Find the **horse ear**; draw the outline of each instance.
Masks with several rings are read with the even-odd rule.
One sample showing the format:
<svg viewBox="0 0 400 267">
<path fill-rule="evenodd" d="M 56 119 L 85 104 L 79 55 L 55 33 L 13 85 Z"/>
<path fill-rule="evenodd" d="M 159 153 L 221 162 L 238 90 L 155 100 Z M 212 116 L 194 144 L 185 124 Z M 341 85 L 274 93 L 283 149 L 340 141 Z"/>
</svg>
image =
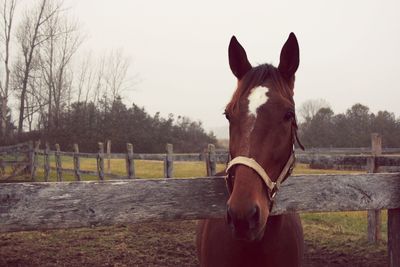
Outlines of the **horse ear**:
<svg viewBox="0 0 400 267">
<path fill-rule="evenodd" d="M 289 36 L 281 51 L 280 58 L 280 62 L 278 68 L 278 69 L 281 73 L 286 79 L 290 79 L 294 77 L 294 75 L 298 68 L 299 64 L 299 48 L 298 44 L 297 39 L 294 33 L 292 32 Z"/>
<path fill-rule="evenodd" d="M 237 40 L 235 36 L 232 36 L 232 37 L 230 41 L 228 52 L 229 56 L 229 64 L 232 71 L 235 76 L 240 80 L 252 67 L 247 58 L 247 55 L 244 49 Z"/>
</svg>

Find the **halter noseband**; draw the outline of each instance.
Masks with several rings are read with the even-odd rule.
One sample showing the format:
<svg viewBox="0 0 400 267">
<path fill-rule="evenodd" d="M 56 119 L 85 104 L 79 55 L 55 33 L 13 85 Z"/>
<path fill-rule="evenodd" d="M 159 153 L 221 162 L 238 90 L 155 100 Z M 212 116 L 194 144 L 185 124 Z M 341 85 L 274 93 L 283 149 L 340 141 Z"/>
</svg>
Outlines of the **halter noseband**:
<svg viewBox="0 0 400 267">
<path fill-rule="evenodd" d="M 295 161 L 295 156 L 293 151 L 277 179 L 275 182 L 272 181 L 266 172 L 263 168 L 257 161 L 252 158 L 241 156 L 236 157 L 228 163 L 226 170 L 228 174 L 225 178 L 227 183 L 227 187 L 230 194 L 233 188 L 233 184 L 231 180 L 231 176 L 229 175 L 229 171 L 233 166 L 238 165 L 243 165 L 248 167 L 254 170 L 259 176 L 263 181 L 269 190 L 268 189 L 268 194 L 269 200 L 273 200 L 276 194 L 279 189 L 281 184 L 291 173 L 294 167 Z"/>
</svg>

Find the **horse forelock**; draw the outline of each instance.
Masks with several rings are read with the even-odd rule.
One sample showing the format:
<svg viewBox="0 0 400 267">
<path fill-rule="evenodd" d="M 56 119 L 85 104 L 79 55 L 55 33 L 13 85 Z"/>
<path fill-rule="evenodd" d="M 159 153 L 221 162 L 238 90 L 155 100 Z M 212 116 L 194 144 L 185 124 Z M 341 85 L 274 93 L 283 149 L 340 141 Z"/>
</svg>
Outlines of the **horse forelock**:
<svg viewBox="0 0 400 267">
<path fill-rule="evenodd" d="M 274 92 L 282 96 L 282 98 L 294 107 L 293 92 L 293 85 L 294 81 L 285 82 L 281 76 L 278 70 L 273 66 L 269 64 L 263 64 L 249 70 L 243 78 L 238 82 L 238 86 L 233 95 L 230 101 L 226 107 L 226 113 L 234 115 L 240 113 L 240 107 L 239 103 L 242 98 L 247 95 L 250 90 L 258 86 L 262 85 L 268 80 L 273 83 L 273 86 L 269 89 L 273 88 Z"/>
</svg>

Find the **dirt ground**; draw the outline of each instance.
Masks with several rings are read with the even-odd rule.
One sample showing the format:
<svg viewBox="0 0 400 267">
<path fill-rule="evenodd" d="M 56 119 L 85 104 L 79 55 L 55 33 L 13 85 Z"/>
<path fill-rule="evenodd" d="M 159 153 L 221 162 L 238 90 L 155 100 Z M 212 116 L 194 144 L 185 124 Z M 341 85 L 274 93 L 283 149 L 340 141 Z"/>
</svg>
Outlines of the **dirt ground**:
<svg viewBox="0 0 400 267">
<path fill-rule="evenodd" d="M 36 232 L 25 232 L 0 234 L 0 266 L 175 266 L 199 266 L 196 256 L 195 235 L 196 221 L 184 221 L 183 222 L 151 223 L 136 225 L 87 229 L 60 230 Z M 362 245 L 356 249 L 350 244 L 346 250 L 346 244 L 342 244 L 340 252 L 325 246 L 320 246 L 308 240 L 306 235 L 306 252 L 304 266 L 322 266 L 326 267 L 335 266 L 387 266 L 386 254 L 382 252 L 375 252 L 371 253 Z"/>
</svg>

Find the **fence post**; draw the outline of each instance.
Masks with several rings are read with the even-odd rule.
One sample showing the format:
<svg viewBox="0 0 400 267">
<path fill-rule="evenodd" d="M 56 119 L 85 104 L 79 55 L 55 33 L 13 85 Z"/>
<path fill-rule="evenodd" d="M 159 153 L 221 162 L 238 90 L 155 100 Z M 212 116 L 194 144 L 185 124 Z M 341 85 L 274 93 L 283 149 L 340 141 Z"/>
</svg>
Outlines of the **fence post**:
<svg viewBox="0 0 400 267">
<path fill-rule="evenodd" d="M 97 168 L 99 180 L 103 181 L 104 179 L 104 144 L 101 142 L 98 143 L 99 149 L 97 157 Z"/>
<path fill-rule="evenodd" d="M 29 148 L 27 156 L 28 158 L 29 165 L 27 171 L 27 175 L 28 173 L 28 171 L 32 179 L 33 166 L 34 164 L 34 145 L 32 141 L 30 141 L 29 144 Z"/>
<path fill-rule="evenodd" d="M 213 144 L 209 144 L 208 147 L 207 156 L 206 158 L 207 176 L 215 176 L 216 172 L 216 158 L 215 147 Z"/>
<path fill-rule="evenodd" d="M 111 174 L 111 140 L 107 140 L 106 146 L 107 160 L 107 173 L 110 174 Z"/>
<path fill-rule="evenodd" d="M 31 165 L 31 180 L 34 181 L 35 181 L 35 178 L 37 166 L 37 152 L 40 146 L 40 140 L 36 141 L 35 142 L 35 143 L 33 147 L 32 146 L 31 159 L 30 158 Z"/>
<path fill-rule="evenodd" d="M 172 178 L 173 176 L 173 145 L 171 144 L 167 144 L 166 147 L 166 157 L 164 163 L 164 177 L 167 178 Z"/>
<path fill-rule="evenodd" d="M 381 210 L 368 210 L 368 241 L 371 243 L 377 243 L 381 238 Z M 367 162 L 367 173 L 378 173 L 378 166 L 377 162 L 376 157 L 382 154 L 382 141 L 381 136 L 377 133 L 371 133 L 371 156 Z"/>
<path fill-rule="evenodd" d="M 80 169 L 80 165 L 79 150 L 78 144 L 74 144 L 73 146 L 74 152 L 73 156 L 74 170 L 75 179 L 78 181 L 81 181 Z"/>
<path fill-rule="evenodd" d="M 387 245 L 388 253 L 388 262 L 390 267 L 396 267 L 400 266 L 400 209 L 389 209 L 388 212 L 388 241 Z"/>
<path fill-rule="evenodd" d="M 60 182 L 63 180 L 62 177 L 62 164 L 60 152 L 60 146 L 59 144 L 55 144 L 56 151 L 55 152 L 55 160 L 57 176 L 57 181 Z"/>
<path fill-rule="evenodd" d="M 126 164 L 127 178 L 132 179 L 136 178 L 135 177 L 135 172 L 133 154 L 133 147 L 131 143 L 127 143 L 127 149 Z"/>
<path fill-rule="evenodd" d="M 50 170 L 49 151 L 50 150 L 48 142 L 45 143 L 44 158 L 44 178 L 45 182 L 48 182 L 49 178 Z"/>
</svg>

